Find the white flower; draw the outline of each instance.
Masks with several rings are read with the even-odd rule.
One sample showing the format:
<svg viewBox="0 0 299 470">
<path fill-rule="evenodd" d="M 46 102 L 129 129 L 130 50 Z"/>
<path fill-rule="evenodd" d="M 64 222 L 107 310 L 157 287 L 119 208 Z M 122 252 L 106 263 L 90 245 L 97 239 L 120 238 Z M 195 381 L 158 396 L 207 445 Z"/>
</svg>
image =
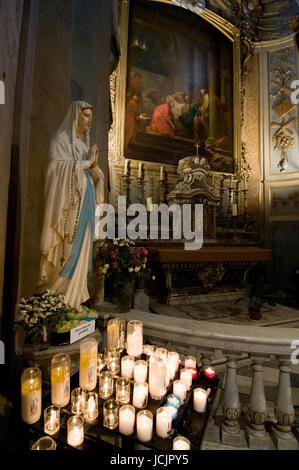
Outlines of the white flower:
<svg viewBox="0 0 299 470">
<path fill-rule="evenodd" d="M 135 271 L 136 273 L 140 271 L 140 266 L 136 266 L 135 269 Z"/>
<path fill-rule="evenodd" d="M 133 268 L 131 267 L 129 268 L 128 269 L 128 270 L 130 273 L 133 272 Z"/>
<path fill-rule="evenodd" d="M 105 264 L 104 267 L 106 269 L 110 268 L 109 267 L 109 264 Z"/>
<path fill-rule="evenodd" d="M 146 264 L 142 264 L 142 268 L 145 269 L 146 268 Z"/>
</svg>

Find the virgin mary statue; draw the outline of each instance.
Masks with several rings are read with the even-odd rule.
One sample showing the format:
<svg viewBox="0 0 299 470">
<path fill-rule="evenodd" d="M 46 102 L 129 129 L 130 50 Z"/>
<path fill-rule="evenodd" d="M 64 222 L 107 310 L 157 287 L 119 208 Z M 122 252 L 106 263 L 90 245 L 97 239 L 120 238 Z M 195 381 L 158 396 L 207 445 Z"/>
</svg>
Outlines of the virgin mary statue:
<svg viewBox="0 0 299 470">
<path fill-rule="evenodd" d="M 66 304 L 79 311 L 83 308 L 79 306 L 89 298 L 87 286 L 87 275 L 92 267 L 92 249 L 95 226 L 95 205 L 104 202 L 104 176 L 98 165 L 98 151 L 94 144 L 90 149 L 89 142 L 89 133 L 92 120 L 94 115 L 92 106 L 82 101 L 76 101 L 71 104 L 67 114 L 61 126 L 51 140 L 49 152 L 49 163 L 46 170 L 45 193 L 45 208 L 41 239 L 41 259 L 39 288 L 45 288 L 53 290 L 64 295 Z"/>
</svg>

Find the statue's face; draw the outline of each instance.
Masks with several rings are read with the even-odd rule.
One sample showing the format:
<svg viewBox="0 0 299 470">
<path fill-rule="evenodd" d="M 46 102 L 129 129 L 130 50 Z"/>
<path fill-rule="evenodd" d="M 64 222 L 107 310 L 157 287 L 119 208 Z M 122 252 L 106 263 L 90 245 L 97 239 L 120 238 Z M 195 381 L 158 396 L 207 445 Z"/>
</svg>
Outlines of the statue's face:
<svg viewBox="0 0 299 470">
<path fill-rule="evenodd" d="M 78 123 L 77 132 L 79 135 L 87 133 L 90 129 L 93 118 L 93 110 L 89 108 L 88 109 L 84 109 L 80 111 L 78 119 Z"/>
</svg>

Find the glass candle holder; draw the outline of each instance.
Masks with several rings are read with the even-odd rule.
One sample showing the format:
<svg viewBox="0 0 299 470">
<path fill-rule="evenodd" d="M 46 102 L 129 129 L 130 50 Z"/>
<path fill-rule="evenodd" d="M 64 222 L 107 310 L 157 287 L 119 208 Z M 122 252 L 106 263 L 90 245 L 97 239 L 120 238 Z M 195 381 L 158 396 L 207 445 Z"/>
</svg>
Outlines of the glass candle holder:
<svg viewBox="0 0 299 470">
<path fill-rule="evenodd" d="M 99 376 L 99 396 L 104 399 L 106 399 L 110 397 L 113 393 L 113 375 L 108 371 L 103 371 Z"/>
<path fill-rule="evenodd" d="M 97 375 L 99 375 L 100 374 L 102 370 L 106 365 L 105 355 L 103 353 L 99 353 L 97 356 Z"/>
<path fill-rule="evenodd" d="M 128 322 L 127 327 L 127 354 L 135 357 L 139 357 L 142 353 L 143 349 L 143 324 L 141 321 L 137 320 L 132 320 Z"/>
<path fill-rule="evenodd" d="M 165 409 L 165 407 L 161 407 L 157 409 L 156 416 L 156 433 L 159 437 L 163 438 L 167 438 L 171 434 L 172 424 L 172 417 Z"/>
<path fill-rule="evenodd" d="M 120 353 L 115 349 L 111 349 L 113 350 L 107 350 L 106 352 L 105 361 L 106 359 L 107 370 L 111 372 L 114 375 L 118 374 L 120 370 Z"/>
<path fill-rule="evenodd" d="M 150 357 L 149 366 L 149 393 L 151 397 L 155 400 L 159 400 L 165 395 L 166 391 L 166 385 L 167 365 L 164 359 L 156 355 Z"/>
<path fill-rule="evenodd" d="M 53 435 L 59 431 L 60 427 L 60 408 L 54 405 L 50 406 L 44 410 L 44 431 L 46 434 Z"/>
<path fill-rule="evenodd" d="M 119 323 L 119 334 L 117 348 L 118 352 L 122 353 L 122 352 L 125 348 L 125 340 L 126 326 L 126 322 L 124 319 L 118 318 L 117 319 Z"/>
<path fill-rule="evenodd" d="M 77 415 L 83 414 L 85 407 L 86 395 L 86 391 L 81 389 L 80 387 L 74 389 L 71 393 L 71 412 L 74 414 L 79 414 Z"/>
<path fill-rule="evenodd" d="M 163 348 L 157 348 L 155 352 L 155 355 L 158 355 L 165 363 L 166 370 L 165 381 L 166 388 L 168 387 L 170 380 L 169 370 L 168 363 L 168 353 L 167 349 Z"/>
<path fill-rule="evenodd" d="M 51 400 L 52 404 L 60 407 L 64 407 L 69 403 L 70 399 L 70 370 L 71 360 L 69 354 L 63 353 L 59 353 L 54 356 L 51 361 Z"/>
<path fill-rule="evenodd" d="M 135 422 L 135 410 L 134 406 L 130 405 L 125 405 L 120 408 L 119 413 L 119 431 L 120 433 L 125 435 L 129 435 L 133 434 L 134 430 Z"/>
<path fill-rule="evenodd" d="M 56 443 L 54 439 L 53 439 L 49 436 L 46 436 L 42 437 L 32 445 L 31 450 L 43 450 L 41 451 L 48 450 L 56 450 Z"/>
<path fill-rule="evenodd" d="M 186 438 L 183 436 L 178 435 L 173 441 L 173 450 L 190 450 L 191 446 L 190 441 Z"/>
<path fill-rule="evenodd" d="M 197 369 L 189 367 L 186 369 L 189 369 L 192 373 L 192 380 L 195 380 L 196 379 L 198 374 L 197 373 Z"/>
<path fill-rule="evenodd" d="M 119 406 L 115 399 L 110 399 L 105 402 L 103 406 L 103 423 L 104 427 L 106 427 L 112 430 L 116 428 L 117 428 L 119 421 Z"/>
<path fill-rule="evenodd" d="M 136 382 L 134 383 L 133 396 L 133 404 L 135 408 L 142 409 L 147 407 L 148 401 L 148 383 L 144 383 L 140 384 Z"/>
<path fill-rule="evenodd" d="M 123 377 L 116 379 L 116 401 L 122 404 L 126 404 L 130 402 L 130 384 L 129 380 Z"/>
<path fill-rule="evenodd" d="M 173 351 L 168 353 L 168 372 L 170 380 L 172 380 L 175 376 L 179 366 L 179 354 L 176 352 Z"/>
<path fill-rule="evenodd" d="M 167 397 L 167 405 L 169 405 L 173 406 L 178 409 L 179 409 L 181 405 L 181 401 L 180 397 L 174 394 L 172 394 Z"/>
<path fill-rule="evenodd" d="M 190 369 L 182 368 L 180 372 L 180 381 L 184 383 L 186 387 L 187 391 L 191 389 L 192 385 L 192 370 Z"/>
<path fill-rule="evenodd" d="M 196 369 L 196 358 L 193 356 L 186 356 L 185 359 L 184 364 L 185 368 L 192 368 Z"/>
<path fill-rule="evenodd" d="M 155 346 L 146 344 L 147 345 L 143 345 L 143 355 L 144 353 L 147 357 L 147 359 L 155 353 L 156 349 L 156 347 Z"/>
<path fill-rule="evenodd" d="M 117 348 L 119 343 L 119 319 L 117 318 L 113 318 L 115 319 L 110 319 L 107 324 L 107 348 L 108 350 L 112 348 Z"/>
<path fill-rule="evenodd" d="M 133 378 L 134 371 L 134 367 L 135 361 L 134 356 L 127 356 L 129 355 L 122 357 L 121 362 L 121 376 L 126 378 L 129 379 Z"/>
<path fill-rule="evenodd" d="M 142 442 L 147 442 L 151 440 L 153 435 L 153 415 L 150 411 L 146 410 L 138 411 L 136 423 L 137 433 L 137 439 Z"/>
<path fill-rule="evenodd" d="M 82 389 L 89 391 L 93 390 L 97 384 L 97 361 L 98 347 L 98 343 L 96 339 L 92 337 L 86 337 L 81 341 L 80 346 L 80 361 L 79 380 L 79 384 Z"/>
<path fill-rule="evenodd" d="M 216 373 L 215 369 L 211 367 L 207 367 L 204 372 L 204 374 L 207 378 L 212 379 L 214 379 L 216 377 Z"/>
<path fill-rule="evenodd" d="M 173 384 L 173 394 L 177 396 L 181 399 L 181 404 L 185 402 L 187 389 L 185 384 L 179 380 L 175 380 Z"/>
<path fill-rule="evenodd" d="M 139 360 L 135 362 L 134 367 L 134 381 L 140 383 L 144 383 L 147 381 L 147 377 L 148 367 L 147 362 L 143 360 Z"/>
<path fill-rule="evenodd" d="M 41 371 L 38 367 L 34 367 L 32 368 L 28 368 L 23 371 L 21 378 L 21 412 L 22 420 L 28 424 L 36 423 L 40 419 L 42 410 L 41 403 L 42 405 L 42 392 Z"/>
<path fill-rule="evenodd" d="M 94 392 L 89 392 L 86 394 L 86 398 L 84 410 L 84 418 L 85 422 L 92 423 L 93 423 L 97 420 L 98 416 L 98 394 Z"/>
<path fill-rule="evenodd" d="M 193 407 L 196 412 L 200 413 L 204 413 L 206 410 L 208 393 L 207 391 L 201 388 L 195 388 L 193 394 Z"/>
<path fill-rule="evenodd" d="M 71 446 L 76 447 L 82 444 L 84 440 L 84 420 L 82 416 L 76 415 L 78 416 L 73 416 L 68 419 L 67 424 L 67 443 Z"/>
</svg>

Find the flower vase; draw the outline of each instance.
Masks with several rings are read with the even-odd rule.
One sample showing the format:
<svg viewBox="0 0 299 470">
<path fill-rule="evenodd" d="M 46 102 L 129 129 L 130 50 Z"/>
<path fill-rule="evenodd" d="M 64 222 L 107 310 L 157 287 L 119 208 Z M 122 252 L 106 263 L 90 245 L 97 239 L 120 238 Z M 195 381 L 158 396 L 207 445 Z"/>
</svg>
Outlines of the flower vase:
<svg viewBox="0 0 299 470">
<path fill-rule="evenodd" d="M 32 345 L 33 349 L 37 351 L 48 349 L 49 345 L 48 338 L 48 332 L 46 326 L 43 326 L 41 331 L 40 331 L 38 335 L 34 335 L 33 337 L 29 334 L 27 332 L 26 342 Z"/>
<path fill-rule="evenodd" d="M 132 306 L 134 295 L 134 282 L 127 282 L 129 283 L 120 284 L 116 286 L 115 287 L 115 297 L 116 309 L 118 313 L 122 313 L 129 312 Z"/>
</svg>

